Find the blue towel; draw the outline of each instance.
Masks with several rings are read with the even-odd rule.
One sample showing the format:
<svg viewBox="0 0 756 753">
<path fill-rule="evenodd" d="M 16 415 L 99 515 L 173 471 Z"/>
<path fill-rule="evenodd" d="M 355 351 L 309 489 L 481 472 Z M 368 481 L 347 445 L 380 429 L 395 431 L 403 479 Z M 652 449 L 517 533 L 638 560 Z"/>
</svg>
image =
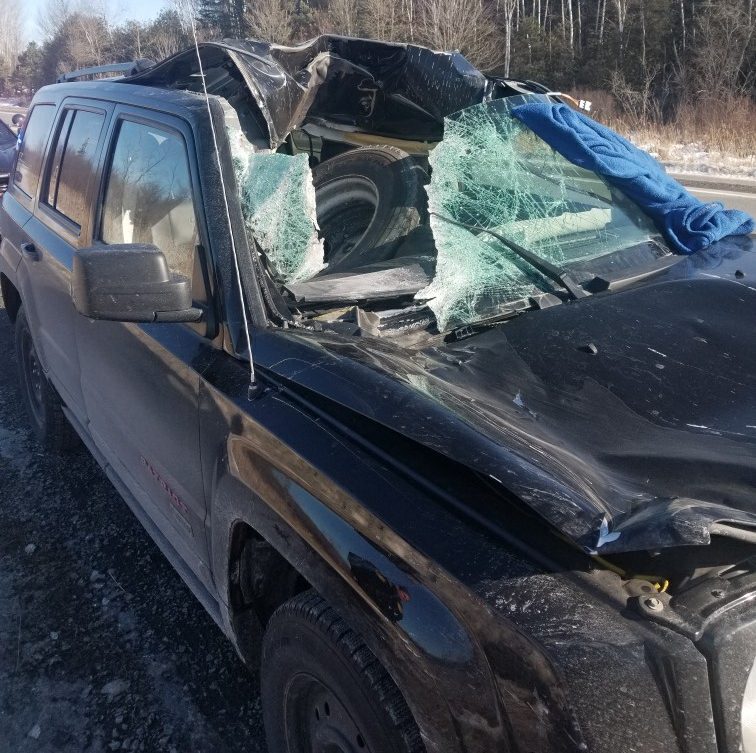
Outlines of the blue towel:
<svg viewBox="0 0 756 753">
<path fill-rule="evenodd" d="M 739 210 L 725 210 L 721 203 L 703 203 L 667 174 L 660 163 L 615 132 L 564 104 L 532 103 L 513 107 L 512 115 L 526 125 L 567 160 L 603 176 L 643 209 L 654 221 L 670 243 L 681 253 L 688 254 L 708 247 L 713 243 L 728 235 L 746 235 L 754 231 L 754 220 L 747 214 Z"/>
</svg>

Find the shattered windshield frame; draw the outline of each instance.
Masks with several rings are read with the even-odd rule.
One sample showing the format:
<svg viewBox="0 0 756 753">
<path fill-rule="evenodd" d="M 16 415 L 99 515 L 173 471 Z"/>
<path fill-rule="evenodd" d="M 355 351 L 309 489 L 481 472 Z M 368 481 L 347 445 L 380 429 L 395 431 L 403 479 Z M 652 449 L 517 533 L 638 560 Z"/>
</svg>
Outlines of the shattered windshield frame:
<svg viewBox="0 0 756 753">
<path fill-rule="evenodd" d="M 322 323 L 355 321 L 359 333 L 398 335 L 424 328 L 431 335 L 508 317 L 518 312 L 588 295 L 589 282 L 609 270 L 628 271 L 668 253 L 652 220 L 638 206 L 596 174 L 567 161 L 511 113 L 520 104 L 550 99 L 533 93 L 493 100 L 458 111 L 445 119 L 443 139 L 430 147 L 428 157 L 417 157 L 430 174 L 424 224 L 404 240 L 402 252 L 382 266 L 370 263 L 331 271 L 324 250 L 324 238 L 318 224 L 317 195 L 313 185 L 312 154 L 260 148 L 248 142 L 232 109 L 226 108 L 227 127 L 244 218 L 250 235 L 260 245 L 268 273 L 288 302 L 290 309 L 304 321 L 317 317 Z M 366 327 L 367 317 L 378 317 L 374 326 Z M 636 248 L 640 253 L 615 253 Z"/>
<path fill-rule="evenodd" d="M 430 285 L 416 294 L 416 300 L 425 301 L 436 317 L 440 331 L 495 317 L 523 299 L 559 292 L 559 288 L 502 241 L 497 234 L 514 241 L 549 264 L 565 270 L 585 271 L 591 262 L 627 248 L 652 243 L 666 253 L 653 221 L 633 202 L 595 173 L 570 163 L 510 114 L 514 108 L 526 102 L 549 100 L 536 94 L 495 100 L 467 108 L 445 119 L 444 138 L 430 154 L 431 180 L 427 188 L 431 226 L 437 251 L 436 275 Z"/>
</svg>

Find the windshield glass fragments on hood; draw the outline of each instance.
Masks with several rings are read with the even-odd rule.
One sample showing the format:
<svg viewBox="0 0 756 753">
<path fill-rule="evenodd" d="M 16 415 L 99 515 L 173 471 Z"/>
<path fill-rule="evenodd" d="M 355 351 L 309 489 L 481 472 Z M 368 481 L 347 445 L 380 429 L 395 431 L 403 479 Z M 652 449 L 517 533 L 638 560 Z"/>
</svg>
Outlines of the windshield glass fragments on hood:
<svg viewBox="0 0 756 753">
<path fill-rule="evenodd" d="M 552 285 L 504 244 L 480 228 L 490 229 L 538 254 L 542 258 L 565 269 L 578 262 L 588 261 L 650 240 L 658 234 L 651 220 L 636 206 L 596 174 L 571 164 L 521 123 L 511 117 L 510 111 L 516 97 L 469 107 L 445 120 L 444 138 L 430 154 L 431 177 L 428 191 L 430 220 L 437 251 L 436 273 L 430 285 L 416 295 L 433 310 L 441 331 L 491 316 L 518 299 L 552 291 Z"/>
</svg>

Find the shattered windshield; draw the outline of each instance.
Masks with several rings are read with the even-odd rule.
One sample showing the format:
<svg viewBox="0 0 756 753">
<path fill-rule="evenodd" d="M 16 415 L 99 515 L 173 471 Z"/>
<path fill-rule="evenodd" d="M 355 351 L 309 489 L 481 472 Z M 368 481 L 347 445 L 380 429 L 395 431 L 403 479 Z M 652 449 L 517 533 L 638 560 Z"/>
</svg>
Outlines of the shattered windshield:
<svg viewBox="0 0 756 753">
<path fill-rule="evenodd" d="M 445 119 L 442 141 L 415 145 L 414 154 L 386 144 L 355 148 L 321 138 L 317 152 L 312 148 L 317 137 L 296 138 L 276 152 L 249 142 L 233 109 L 226 107 L 226 121 L 244 218 L 251 237 L 260 245 L 266 267 L 288 303 L 303 320 L 354 325 L 344 331 L 390 335 L 442 332 L 539 306 L 586 294 L 582 286 L 602 274 L 625 270 L 666 253 L 652 221 L 639 207 L 594 173 L 568 162 L 510 113 L 520 104 L 547 98 L 535 94 L 498 99 L 462 110 Z"/>
<path fill-rule="evenodd" d="M 267 250 L 267 260 L 275 277 L 288 282 L 309 279 L 324 267 L 322 241 L 317 236 L 317 225 L 313 218 L 315 214 L 315 198 L 306 155 L 289 156 L 282 153 L 255 154 L 240 173 L 241 195 L 247 227 L 260 245 Z"/>
<path fill-rule="evenodd" d="M 636 205 L 594 173 L 570 163 L 510 114 L 513 108 L 534 96 L 507 98 L 470 107 L 446 119 L 443 139 L 430 154 L 431 180 L 427 188 L 431 226 L 437 252 L 436 272 L 431 284 L 416 294 L 417 299 L 426 302 L 436 316 L 439 331 L 495 316 L 519 299 L 553 291 L 555 285 L 484 228 L 516 242 L 544 259 L 564 269 L 658 238 L 658 232 L 650 219 Z"/>
</svg>

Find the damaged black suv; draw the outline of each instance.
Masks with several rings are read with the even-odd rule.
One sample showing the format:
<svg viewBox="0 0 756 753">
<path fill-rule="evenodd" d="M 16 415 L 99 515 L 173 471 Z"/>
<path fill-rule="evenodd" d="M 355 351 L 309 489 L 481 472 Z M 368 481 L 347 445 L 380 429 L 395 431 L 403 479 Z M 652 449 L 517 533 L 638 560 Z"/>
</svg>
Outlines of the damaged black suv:
<svg viewBox="0 0 756 753">
<path fill-rule="evenodd" d="M 510 115 L 516 103 L 554 99 L 536 84 L 486 77 L 460 56 L 407 45 L 324 36 L 295 49 L 244 41 L 206 44 L 116 81 L 62 83 L 36 94 L 0 210 L 0 284 L 15 330 L 20 381 L 34 431 L 49 450 L 84 442 L 155 540 L 248 663 L 261 665 L 263 711 L 269 749 L 278 753 L 559 752 L 756 753 L 756 351 L 750 329 L 756 314 L 756 260 L 749 237 L 726 239 L 688 257 L 673 253 L 644 210 L 596 174 L 571 164 Z"/>
</svg>

